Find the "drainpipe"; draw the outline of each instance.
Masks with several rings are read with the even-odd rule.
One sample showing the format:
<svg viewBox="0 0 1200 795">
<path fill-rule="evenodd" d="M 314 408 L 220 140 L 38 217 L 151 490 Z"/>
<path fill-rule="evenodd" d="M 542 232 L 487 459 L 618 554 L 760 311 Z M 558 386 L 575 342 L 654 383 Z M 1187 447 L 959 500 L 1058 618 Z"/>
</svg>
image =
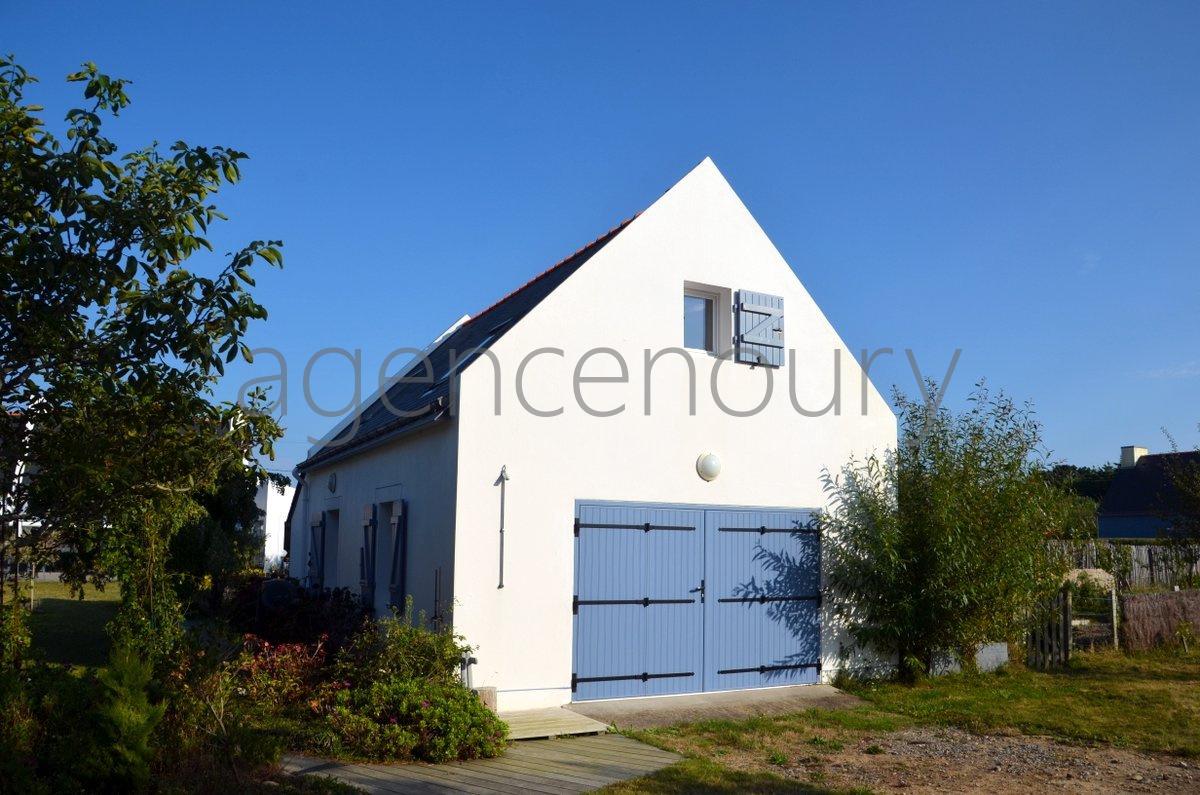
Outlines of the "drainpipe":
<svg viewBox="0 0 1200 795">
<path fill-rule="evenodd" d="M 499 544 L 499 580 L 498 589 L 504 588 L 504 568 L 505 510 L 506 484 L 510 478 L 507 472 L 506 466 L 502 466 L 500 473 L 494 484 L 500 487 Z"/>
</svg>

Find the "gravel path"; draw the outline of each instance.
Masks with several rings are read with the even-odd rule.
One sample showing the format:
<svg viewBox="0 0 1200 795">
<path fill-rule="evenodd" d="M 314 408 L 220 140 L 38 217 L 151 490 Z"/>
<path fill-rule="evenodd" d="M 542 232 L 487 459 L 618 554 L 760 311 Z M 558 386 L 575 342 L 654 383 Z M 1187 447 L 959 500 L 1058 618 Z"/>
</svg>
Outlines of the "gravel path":
<svg viewBox="0 0 1200 795">
<path fill-rule="evenodd" d="M 882 792 L 945 793 L 1025 793 L 1055 791 L 1086 793 L 1164 792 L 1200 793 L 1200 765 L 1174 757 L 1150 755 L 1107 747 L 1080 747 L 1038 737 L 972 734 L 954 729 L 920 728 L 884 735 L 834 754 L 806 757 L 781 772 L 811 782 L 816 775 L 827 785 L 868 788 Z"/>
</svg>

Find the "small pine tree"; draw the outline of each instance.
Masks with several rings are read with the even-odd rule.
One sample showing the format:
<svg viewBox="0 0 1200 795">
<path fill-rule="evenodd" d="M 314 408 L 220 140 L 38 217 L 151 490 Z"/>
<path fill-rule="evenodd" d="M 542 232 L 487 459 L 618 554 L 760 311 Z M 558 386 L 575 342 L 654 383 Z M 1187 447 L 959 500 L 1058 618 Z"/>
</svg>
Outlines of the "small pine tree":
<svg viewBox="0 0 1200 795">
<path fill-rule="evenodd" d="M 150 766 L 153 756 L 151 737 L 155 728 L 163 717 L 165 706 L 152 704 L 149 695 L 149 687 L 152 676 L 151 666 L 127 646 L 113 648 L 108 668 L 98 675 L 104 695 L 99 711 L 99 718 L 112 752 L 112 777 L 133 789 L 144 787 L 149 779 Z"/>
</svg>

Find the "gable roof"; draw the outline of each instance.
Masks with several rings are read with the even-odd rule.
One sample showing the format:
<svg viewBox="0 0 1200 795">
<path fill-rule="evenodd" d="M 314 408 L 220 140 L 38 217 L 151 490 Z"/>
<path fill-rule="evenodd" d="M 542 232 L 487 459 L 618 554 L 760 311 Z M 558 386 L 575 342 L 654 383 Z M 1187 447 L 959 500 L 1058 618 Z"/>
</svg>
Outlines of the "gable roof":
<svg viewBox="0 0 1200 795">
<path fill-rule="evenodd" d="M 357 419 L 295 467 L 300 471 L 378 442 L 399 431 L 442 419 L 448 409 L 451 375 L 451 352 L 455 354 L 458 371 L 462 369 L 493 344 L 635 219 L 636 215 L 618 225 L 455 328 L 426 354 L 429 364 L 426 374 L 418 363 L 406 375 L 411 378 L 427 375 L 428 379 L 417 382 L 406 381 L 393 384 L 377 399 L 359 413 Z"/>
<path fill-rule="evenodd" d="M 1160 515 L 1176 506 L 1177 498 L 1170 474 L 1170 466 L 1200 466 L 1200 451 L 1143 455 L 1133 467 L 1118 469 L 1099 509 L 1100 516 Z"/>
</svg>

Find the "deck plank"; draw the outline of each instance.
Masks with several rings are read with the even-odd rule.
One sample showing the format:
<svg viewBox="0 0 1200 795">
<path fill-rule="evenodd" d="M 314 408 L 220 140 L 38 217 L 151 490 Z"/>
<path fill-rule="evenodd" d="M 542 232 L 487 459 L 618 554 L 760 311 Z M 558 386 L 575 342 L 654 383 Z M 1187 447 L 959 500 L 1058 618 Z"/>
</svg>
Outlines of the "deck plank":
<svg viewBox="0 0 1200 795">
<path fill-rule="evenodd" d="M 500 767 L 494 764 L 488 764 L 485 768 L 470 763 L 452 763 L 439 767 L 448 775 L 456 779 L 460 777 L 476 783 L 482 783 L 503 792 L 517 794 L 527 792 L 539 793 L 543 795 L 554 795 L 562 790 L 546 783 L 540 776 Z"/>
<path fill-rule="evenodd" d="M 417 764 L 397 765 L 328 762 L 300 756 L 286 756 L 281 764 L 288 772 L 331 777 L 373 793 L 415 793 L 422 795 L 449 793 L 468 793 L 472 795 L 513 795 L 524 792 L 551 795 L 586 792 L 616 782 L 645 775 L 674 763 L 682 757 L 618 735 L 598 735 L 561 739 L 530 740 L 511 744 L 502 756 L 494 759 L 471 760 L 440 765 Z"/>
<path fill-rule="evenodd" d="M 558 786 L 579 786 L 593 789 L 621 779 L 614 777 L 614 771 L 608 771 L 602 775 L 584 765 L 571 765 L 543 760 L 525 760 L 512 758 L 507 756 L 493 762 L 489 769 L 521 772 L 551 782 L 556 782 Z"/>
<path fill-rule="evenodd" d="M 575 752 L 571 756 L 563 755 L 527 756 L 518 752 L 508 755 L 511 760 L 527 763 L 554 766 L 564 766 L 577 770 L 583 765 L 603 776 L 611 772 L 618 774 L 627 769 L 656 769 L 675 760 L 659 760 L 625 759 Z"/>
<path fill-rule="evenodd" d="M 601 747 L 590 743 L 586 746 L 572 747 L 563 747 L 558 749 L 534 752 L 527 751 L 519 746 L 514 746 L 509 753 L 517 758 L 533 758 L 551 760 L 562 760 L 585 759 L 601 762 L 610 762 L 618 766 L 631 765 L 650 765 L 659 764 L 666 760 L 674 761 L 677 757 L 667 753 L 652 755 L 645 755 L 632 750 L 613 747 Z"/>
<path fill-rule="evenodd" d="M 509 725 L 509 738 L 515 740 L 603 733 L 609 728 L 607 724 L 561 707 L 500 713 L 500 718 Z"/>
</svg>

